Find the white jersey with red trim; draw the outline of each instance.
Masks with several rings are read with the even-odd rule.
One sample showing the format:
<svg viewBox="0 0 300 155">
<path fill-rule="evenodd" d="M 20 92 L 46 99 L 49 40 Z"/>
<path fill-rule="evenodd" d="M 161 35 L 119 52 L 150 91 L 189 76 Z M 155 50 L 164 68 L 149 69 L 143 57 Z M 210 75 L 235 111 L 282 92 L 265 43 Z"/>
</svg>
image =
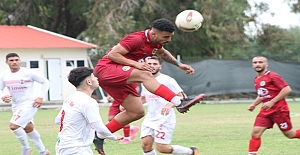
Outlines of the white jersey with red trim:
<svg viewBox="0 0 300 155">
<path fill-rule="evenodd" d="M 156 95 L 151 93 L 142 85 L 142 89 L 141 96 L 144 96 L 147 104 L 148 106 L 148 111 L 142 123 L 143 126 L 146 126 L 156 130 L 160 130 L 159 129 L 162 124 L 168 128 L 168 127 L 173 128 L 175 127 L 176 119 L 174 108 L 172 109 L 168 115 L 162 115 L 161 112 L 162 108 L 168 104 L 169 104 L 169 102 L 162 98 Z M 161 74 L 156 77 L 156 80 L 162 84 L 163 84 L 171 90 L 176 94 L 177 94 L 183 91 L 176 81 L 171 77 L 167 75 L 160 73 Z"/>
</svg>

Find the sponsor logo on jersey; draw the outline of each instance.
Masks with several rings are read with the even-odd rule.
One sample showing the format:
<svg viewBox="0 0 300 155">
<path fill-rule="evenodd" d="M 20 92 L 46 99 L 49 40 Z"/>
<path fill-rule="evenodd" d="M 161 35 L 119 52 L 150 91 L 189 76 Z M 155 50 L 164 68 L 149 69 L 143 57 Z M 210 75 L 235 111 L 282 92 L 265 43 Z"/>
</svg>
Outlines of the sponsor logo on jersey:
<svg viewBox="0 0 300 155">
<path fill-rule="evenodd" d="M 263 88 L 258 88 L 257 91 L 258 96 L 259 95 L 261 100 L 268 99 L 266 98 L 271 98 L 270 94 L 269 96 L 269 91 L 267 89 Z"/>
<path fill-rule="evenodd" d="M 123 66 L 122 69 L 123 71 L 127 71 L 130 70 L 130 66 Z"/>
<path fill-rule="evenodd" d="M 261 81 L 260 84 L 260 86 L 264 86 L 265 85 L 265 81 Z"/>
</svg>

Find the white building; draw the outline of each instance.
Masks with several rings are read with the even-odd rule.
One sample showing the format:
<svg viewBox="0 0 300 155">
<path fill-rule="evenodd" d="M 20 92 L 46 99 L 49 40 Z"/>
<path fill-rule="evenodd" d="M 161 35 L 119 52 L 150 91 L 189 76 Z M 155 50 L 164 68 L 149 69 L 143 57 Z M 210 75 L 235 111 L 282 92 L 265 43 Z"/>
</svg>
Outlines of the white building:
<svg viewBox="0 0 300 155">
<path fill-rule="evenodd" d="M 67 81 L 68 72 L 75 67 L 84 66 L 89 67 L 88 57 L 87 59 L 88 50 L 98 48 L 100 48 L 96 45 L 92 44 L 45 30 L 31 26 L 8 26 L 0 25 L 0 72 L 9 69 L 7 64 L 5 62 L 5 56 L 9 53 L 17 53 L 22 61 L 21 66 L 29 68 L 34 70 L 48 78 L 50 82 L 50 89 L 47 96 L 43 99 L 51 101 L 64 99 L 75 91 L 75 87 Z M 40 90 L 40 84 L 35 84 L 36 91 Z"/>
</svg>

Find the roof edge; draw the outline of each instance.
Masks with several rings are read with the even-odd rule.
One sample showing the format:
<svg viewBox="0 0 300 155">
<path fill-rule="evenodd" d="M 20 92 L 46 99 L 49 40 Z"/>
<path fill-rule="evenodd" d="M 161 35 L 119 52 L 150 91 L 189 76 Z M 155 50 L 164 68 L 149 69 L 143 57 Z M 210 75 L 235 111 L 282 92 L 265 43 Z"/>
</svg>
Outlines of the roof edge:
<svg viewBox="0 0 300 155">
<path fill-rule="evenodd" d="M 89 43 L 73 38 L 66 36 L 53 32 L 43 29 L 30 25 L 27 25 L 28 28 L 30 28 L 43 32 L 53 35 L 67 39 L 78 42 L 91 46 L 95 48 L 99 48 L 99 46 L 94 44 Z"/>
</svg>

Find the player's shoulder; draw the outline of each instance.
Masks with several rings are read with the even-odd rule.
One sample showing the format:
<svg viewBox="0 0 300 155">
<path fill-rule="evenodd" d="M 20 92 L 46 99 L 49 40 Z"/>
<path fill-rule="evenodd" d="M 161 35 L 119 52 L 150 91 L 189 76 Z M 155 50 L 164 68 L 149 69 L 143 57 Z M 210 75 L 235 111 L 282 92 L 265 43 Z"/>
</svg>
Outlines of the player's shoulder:
<svg viewBox="0 0 300 155">
<path fill-rule="evenodd" d="M 145 30 L 141 31 L 138 31 L 127 34 L 123 39 L 130 38 L 143 38 L 145 35 Z"/>
<path fill-rule="evenodd" d="M 4 71 L 0 73 L 0 77 L 4 77 L 6 75 L 11 73 L 10 69 L 8 69 L 4 70 Z"/>
<path fill-rule="evenodd" d="M 280 78 L 280 74 L 276 72 L 272 71 L 268 71 L 266 75 L 269 75 L 271 77 L 275 77 L 279 76 Z"/>
<path fill-rule="evenodd" d="M 167 81 L 170 80 L 176 80 L 174 78 L 168 75 L 161 73 L 160 74 L 158 77 Z"/>
</svg>

